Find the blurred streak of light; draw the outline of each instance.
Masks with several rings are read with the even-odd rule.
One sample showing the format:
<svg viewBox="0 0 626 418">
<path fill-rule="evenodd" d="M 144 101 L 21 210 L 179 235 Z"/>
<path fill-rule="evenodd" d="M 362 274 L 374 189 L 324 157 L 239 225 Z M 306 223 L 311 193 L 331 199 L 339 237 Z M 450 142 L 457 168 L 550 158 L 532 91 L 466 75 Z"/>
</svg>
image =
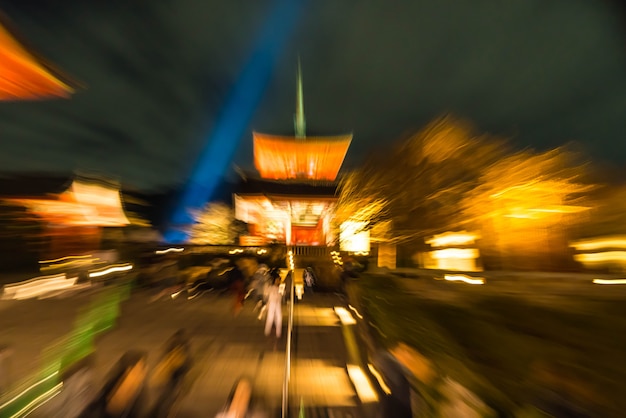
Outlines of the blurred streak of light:
<svg viewBox="0 0 626 418">
<path fill-rule="evenodd" d="M 444 280 L 451 281 L 460 281 L 468 284 L 481 285 L 485 283 L 485 282 L 484 278 L 478 278 L 465 275 L 451 275 L 447 274 L 445 275 L 444 276 Z"/>
<path fill-rule="evenodd" d="M 90 278 L 99 277 L 116 272 L 127 271 L 132 269 L 134 265 L 130 264 L 121 264 L 123 265 L 119 265 L 111 266 L 103 270 L 88 273 Z"/>
<path fill-rule="evenodd" d="M 63 263 L 53 264 L 48 266 L 44 266 L 40 267 L 40 271 L 45 271 L 59 269 L 64 268 L 70 266 L 80 266 L 91 265 L 100 258 L 91 258 L 93 259 L 81 260 L 74 260 Z"/>
<path fill-rule="evenodd" d="M 595 250 L 605 248 L 626 248 L 626 236 L 615 236 L 603 238 L 593 239 L 577 241 L 571 243 L 570 246 L 576 249 L 581 251 L 590 250 Z"/>
<path fill-rule="evenodd" d="M 363 319 L 363 316 L 358 312 L 356 308 L 355 309 L 352 305 L 348 305 L 349 309 L 351 309 L 359 319 Z"/>
<path fill-rule="evenodd" d="M 22 300 L 31 298 L 42 295 L 48 292 L 67 289 L 75 285 L 78 278 L 76 277 L 67 278 L 65 273 L 55 275 L 38 277 L 26 281 L 9 285 L 5 285 L 3 290 L 3 299 L 9 299 Z"/>
<path fill-rule="evenodd" d="M 378 381 L 379 385 L 385 394 L 389 395 L 391 394 L 391 390 L 386 384 L 382 376 L 374 366 L 370 363 L 368 367 L 370 371 Z"/>
<path fill-rule="evenodd" d="M 37 100 L 47 98 L 69 98 L 74 91 L 71 87 L 57 78 L 17 41 L 0 22 L 0 101 L 29 100 Z"/>
<path fill-rule="evenodd" d="M 574 255 L 574 259 L 582 263 L 606 262 L 615 261 L 623 262 L 626 261 L 626 251 L 605 251 L 607 252 L 578 254 Z"/>
<path fill-rule="evenodd" d="M 443 247 L 451 245 L 467 245 L 472 244 L 480 237 L 476 234 L 463 231 L 459 232 L 449 232 L 433 236 L 432 238 L 426 241 L 426 244 L 429 244 L 434 247 Z"/>
<path fill-rule="evenodd" d="M 25 417 L 60 393 L 63 386 L 63 382 L 59 382 L 49 389 L 45 389 L 44 384 L 50 384 L 47 382 L 55 378 L 51 383 L 58 379 L 59 372 L 55 371 L 30 385 L 7 401 L 0 405 L 0 416 L 14 418 L 21 417 Z M 29 401 L 23 398 L 33 392 L 30 396 L 36 395 L 38 390 L 45 390 L 25 405 L 21 406 L 19 402 Z"/>
<path fill-rule="evenodd" d="M 368 324 L 372 327 L 377 330 L 377 331 L 382 337 L 387 338 L 387 336 L 382 330 L 382 329 L 372 322 L 370 321 L 368 321 Z"/>
<path fill-rule="evenodd" d="M 235 254 L 242 253 L 245 251 L 242 249 L 232 249 L 234 250 L 229 250 L 229 254 L 233 255 Z"/>
<path fill-rule="evenodd" d="M 351 325 L 356 324 L 356 321 L 349 311 L 342 307 L 334 307 L 334 310 L 343 325 Z"/>
<path fill-rule="evenodd" d="M 155 254 L 161 255 L 162 254 L 166 254 L 170 252 L 183 252 L 184 250 L 184 248 L 177 248 L 174 247 L 163 250 L 157 250 L 156 249 Z"/>
<path fill-rule="evenodd" d="M 462 249 L 458 248 L 446 248 L 448 249 L 436 250 L 431 252 L 432 257 L 435 259 L 474 259 L 478 257 L 479 253 L 477 249 L 471 248 Z"/>
<path fill-rule="evenodd" d="M 348 374 L 355 387 L 358 396 L 361 402 L 374 402 L 378 401 L 378 397 L 367 377 L 362 369 L 358 365 L 347 365 Z"/>
<path fill-rule="evenodd" d="M 626 284 L 626 279 L 594 279 L 592 282 L 595 284 L 607 285 L 611 285 Z"/>
<path fill-rule="evenodd" d="M 71 256 L 67 256 L 55 259 L 49 260 L 42 260 L 38 262 L 41 264 L 49 264 L 58 262 L 71 259 L 83 259 L 93 257 L 92 255 L 75 255 L 77 256 L 69 255 Z"/>
<path fill-rule="evenodd" d="M 267 250 L 265 249 L 259 249 L 258 251 L 257 249 L 257 254 L 259 255 L 266 254 L 267 252 Z"/>
<path fill-rule="evenodd" d="M 293 252 L 291 249 L 288 253 L 288 257 L 289 267 L 292 272 L 295 268 L 295 265 Z"/>
<path fill-rule="evenodd" d="M 296 24 L 303 0 L 277 0 L 266 20 L 253 51 L 221 113 L 216 122 L 216 126 L 192 173 L 182 197 L 172 216 L 170 225 L 164 236 L 165 241 L 171 243 L 187 242 L 190 233 L 187 227 L 195 222 L 192 215 L 194 210 L 200 210 L 212 196 L 216 186 L 225 172 L 228 165 L 261 98 L 273 70 L 274 63 Z"/>
<path fill-rule="evenodd" d="M 15 401 L 32 389 L 37 386 L 53 378 L 59 374 L 58 370 L 54 372 L 40 380 L 27 387 L 7 401 L 0 405 L 0 411 L 2 410 Z"/>
<path fill-rule="evenodd" d="M 25 406 L 19 411 L 12 415 L 11 418 L 24 417 L 28 416 L 38 408 L 53 398 L 61 392 L 63 386 L 63 382 L 60 382 L 52 388 L 40 395 Z"/>
</svg>

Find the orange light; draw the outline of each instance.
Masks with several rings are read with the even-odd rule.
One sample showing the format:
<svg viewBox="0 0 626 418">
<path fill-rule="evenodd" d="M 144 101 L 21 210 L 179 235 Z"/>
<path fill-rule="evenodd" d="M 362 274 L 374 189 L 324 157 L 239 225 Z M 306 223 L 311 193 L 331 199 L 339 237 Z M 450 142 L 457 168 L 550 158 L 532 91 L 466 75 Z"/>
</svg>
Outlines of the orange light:
<svg viewBox="0 0 626 418">
<path fill-rule="evenodd" d="M 36 60 L 34 56 L 29 53 L 0 23 L 0 101 L 11 100 L 30 100 L 48 97 L 58 97 L 67 98 L 73 92 L 72 88 L 58 79 Z"/>
<path fill-rule="evenodd" d="M 253 132 L 255 166 L 263 178 L 278 180 L 304 178 L 302 179 L 334 181 L 338 174 L 352 139 L 352 134 L 335 136 L 315 137 L 308 137 L 304 140 L 288 136 L 275 136 Z"/>
</svg>

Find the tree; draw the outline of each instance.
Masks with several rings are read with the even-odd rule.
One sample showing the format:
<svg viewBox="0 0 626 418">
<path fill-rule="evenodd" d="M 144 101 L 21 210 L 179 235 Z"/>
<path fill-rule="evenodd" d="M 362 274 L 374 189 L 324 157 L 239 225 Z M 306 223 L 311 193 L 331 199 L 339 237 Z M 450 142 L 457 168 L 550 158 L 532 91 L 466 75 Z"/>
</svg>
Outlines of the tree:
<svg viewBox="0 0 626 418">
<path fill-rule="evenodd" d="M 218 245 L 222 245 L 233 244 L 237 237 L 239 227 L 235 220 L 234 213 L 230 206 L 221 202 L 212 202 L 207 204 L 204 210 L 193 213 L 196 223 L 192 226 L 190 236 L 190 243 L 201 245 L 213 244 Z"/>
<path fill-rule="evenodd" d="M 342 181 L 337 211 L 340 220 L 369 218 L 367 224 L 371 229 L 376 225 L 384 225 L 382 236 L 386 235 L 388 241 L 401 242 L 421 238 L 447 230 L 456 219 L 460 201 L 464 193 L 476 187 L 482 168 L 492 164 L 505 154 L 507 147 L 503 140 L 486 135 L 476 135 L 470 123 L 447 116 L 436 120 L 417 133 L 393 145 L 390 151 L 374 153 L 361 168 L 351 173 Z"/>
<path fill-rule="evenodd" d="M 512 154 L 483 169 L 477 187 L 465 193 L 459 207 L 459 216 L 465 226 L 480 232 L 482 239 L 482 255 L 495 251 L 501 259 L 508 260 L 518 259 L 527 264 L 530 260 L 567 258 L 568 241 L 571 237 L 571 230 L 586 221 L 586 215 L 591 208 L 589 193 L 596 187 L 587 180 L 587 166 L 581 164 L 577 155 L 562 148 L 539 153 L 528 150 Z M 534 268 L 561 267 L 553 265 L 529 266 Z"/>
</svg>

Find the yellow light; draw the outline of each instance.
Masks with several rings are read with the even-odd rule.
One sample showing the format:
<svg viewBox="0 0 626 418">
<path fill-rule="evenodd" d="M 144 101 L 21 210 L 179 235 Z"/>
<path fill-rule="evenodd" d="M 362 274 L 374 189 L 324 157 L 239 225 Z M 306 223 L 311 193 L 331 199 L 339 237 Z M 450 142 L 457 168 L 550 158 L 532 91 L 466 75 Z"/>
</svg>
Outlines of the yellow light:
<svg viewBox="0 0 626 418">
<path fill-rule="evenodd" d="M 132 269 L 134 267 L 130 264 L 127 264 L 123 265 L 118 265 L 109 267 L 103 270 L 98 271 L 89 273 L 89 277 L 92 278 L 99 277 L 116 272 L 127 271 Z"/>
<path fill-rule="evenodd" d="M 41 264 L 46 264 L 58 262 L 65 260 L 72 259 L 80 259 L 89 258 L 93 256 L 91 255 L 79 255 L 75 256 L 69 255 L 71 256 L 67 256 L 56 259 L 50 260 L 43 260 L 38 262 Z"/>
<path fill-rule="evenodd" d="M 356 321 L 349 312 L 349 311 L 342 307 L 334 307 L 334 310 L 343 325 L 351 325 L 356 324 Z"/>
<path fill-rule="evenodd" d="M 353 365 L 347 365 L 348 374 L 355 387 L 358 396 L 361 401 L 365 403 L 370 402 L 376 402 L 378 399 L 378 397 L 367 377 L 364 372 L 359 366 Z"/>
<path fill-rule="evenodd" d="M 466 245 L 473 244 L 479 237 L 477 234 L 469 233 L 465 231 L 458 232 L 448 232 L 434 236 L 430 239 L 425 242 L 434 247 L 441 247 L 453 245 Z"/>
<path fill-rule="evenodd" d="M 574 259 L 583 263 L 603 262 L 618 261 L 626 261 L 626 251 L 608 251 L 606 252 L 594 253 L 578 254 L 574 255 Z"/>
<path fill-rule="evenodd" d="M 478 257 L 479 253 L 477 249 L 467 248 L 469 249 L 449 248 L 448 249 L 436 250 L 431 252 L 432 257 L 436 259 L 474 259 Z"/>
<path fill-rule="evenodd" d="M 341 224 L 340 231 L 340 246 L 343 251 L 356 252 L 369 252 L 370 248 L 370 235 L 369 231 L 363 229 L 367 226 L 365 222 L 346 221 Z"/>
<path fill-rule="evenodd" d="M 626 279 L 594 279 L 592 282 L 595 284 L 609 285 L 626 284 Z"/>
<path fill-rule="evenodd" d="M 460 281 L 468 284 L 481 285 L 485 283 L 485 280 L 482 278 L 477 278 L 465 275 L 450 275 L 446 274 L 445 276 L 444 274 L 444 279 L 448 281 Z"/>
<path fill-rule="evenodd" d="M 626 237 L 622 236 L 611 236 L 613 237 L 608 237 L 593 239 L 577 241 L 570 244 L 574 249 L 582 251 L 602 249 L 603 248 L 626 248 Z"/>
<path fill-rule="evenodd" d="M 391 394 L 391 390 L 386 384 L 382 376 L 372 364 L 368 364 L 368 367 L 370 371 L 374 376 L 377 380 L 381 388 L 387 395 Z"/>
<path fill-rule="evenodd" d="M 160 255 L 162 254 L 166 254 L 170 252 L 183 252 L 184 250 L 184 248 L 176 248 L 172 247 L 164 250 L 156 250 L 155 253 Z"/>
</svg>

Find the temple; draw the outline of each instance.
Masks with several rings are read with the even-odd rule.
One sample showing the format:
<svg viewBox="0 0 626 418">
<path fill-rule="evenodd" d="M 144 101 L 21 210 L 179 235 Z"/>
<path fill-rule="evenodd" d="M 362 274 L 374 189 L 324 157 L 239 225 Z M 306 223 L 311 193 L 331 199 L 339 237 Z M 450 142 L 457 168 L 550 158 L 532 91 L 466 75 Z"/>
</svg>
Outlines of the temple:
<svg viewBox="0 0 626 418">
<path fill-rule="evenodd" d="M 339 173 L 352 139 L 352 134 L 306 137 L 301 69 L 298 61 L 296 88 L 296 110 L 293 136 L 284 136 L 253 132 L 254 164 L 258 173 L 243 174 L 238 188 L 234 195 L 235 217 L 249 225 L 249 235 L 241 238 L 241 245 L 261 245 L 272 243 L 291 245 L 328 246 L 336 243 L 333 222 Z"/>
<path fill-rule="evenodd" d="M 26 49 L 7 29 L 8 25 L 4 17 L 0 22 L 0 101 L 37 100 L 55 98 L 68 98 L 73 93 L 73 89 L 66 83 L 47 65 L 41 60 L 36 58 L 34 54 Z"/>
</svg>

